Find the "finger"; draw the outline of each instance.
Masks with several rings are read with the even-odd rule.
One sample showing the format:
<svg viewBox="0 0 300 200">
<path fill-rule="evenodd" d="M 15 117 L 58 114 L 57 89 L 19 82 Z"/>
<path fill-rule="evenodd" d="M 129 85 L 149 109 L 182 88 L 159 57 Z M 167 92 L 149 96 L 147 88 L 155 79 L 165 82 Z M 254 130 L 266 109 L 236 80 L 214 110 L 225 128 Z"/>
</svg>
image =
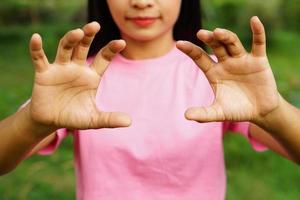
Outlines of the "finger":
<svg viewBox="0 0 300 200">
<path fill-rule="evenodd" d="M 222 61 L 226 60 L 229 56 L 224 45 L 218 41 L 214 38 L 213 32 L 205 30 L 201 30 L 197 33 L 197 37 L 212 49 L 214 53 L 218 59 L 218 61 Z"/>
<path fill-rule="evenodd" d="M 234 57 L 239 57 L 245 54 L 246 52 L 245 48 L 244 47 L 236 34 L 228 30 L 224 29 L 216 28 L 213 33 L 215 38 L 221 43 L 224 44 L 229 54 Z"/>
<path fill-rule="evenodd" d="M 186 41 L 178 41 L 176 44 L 177 48 L 194 60 L 194 61 L 201 70 L 205 73 L 211 69 L 215 63 L 211 57 L 201 48 L 190 42 Z"/>
<path fill-rule="evenodd" d="M 225 119 L 225 117 L 221 108 L 222 107 L 220 107 L 216 105 L 213 105 L 209 107 L 193 107 L 186 110 L 185 115 L 186 119 L 191 120 L 193 120 L 199 122 L 209 122 L 220 121 L 224 121 Z"/>
<path fill-rule="evenodd" d="M 31 39 L 30 42 L 30 52 L 33 64 L 34 64 L 36 71 L 41 72 L 47 70 L 48 64 L 49 66 L 48 60 L 44 52 L 42 45 L 42 40 L 39 34 L 33 34 Z"/>
<path fill-rule="evenodd" d="M 74 29 L 76 30 L 69 31 L 69 32 L 65 34 L 65 36 L 60 40 L 56 57 L 55 62 L 61 64 L 65 64 L 70 63 L 73 52 L 75 46 L 77 46 L 84 36 L 84 34 L 82 30 L 80 29 Z"/>
<path fill-rule="evenodd" d="M 96 126 L 91 128 L 114 128 L 123 127 L 127 127 L 131 125 L 131 120 L 129 116 L 127 114 L 118 112 L 101 112 L 100 114 L 99 112 L 99 117 L 95 125 Z"/>
<path fill-rule="evenodd" d="M 251 18 L 251 27 L 253 34 L 253 35 L 252 54 L 255 56 L 266 56 L 266 39 L 264 27 L 259 18 L 255 16 Z"/>
<path fill-rule="evenodd" d="M 125 48 L 126 44 L 124 40 L 114 40 L 110 42 L 106 45 L 106 46 L 102 48 L 96 56 L 91 66 L 91 68 L 95 69 L 95 70 L 99 75 L 103 75 L 108 65 L 116 54 L 123 50 Z"/>
<path fill-rule="evenodd" d="M 95 22 L 91 22 L 83 27 L 84 36 L 82 40 L 81 40 L 79 44 L 75 49 L 73 55 L 73 61 L 79 64 L 86 64 L 86 61 L 89 49 L 92 42 L 95 36 L 99 31 L 100 30 L 100 26 L 99 23 Z"/>
</svg>

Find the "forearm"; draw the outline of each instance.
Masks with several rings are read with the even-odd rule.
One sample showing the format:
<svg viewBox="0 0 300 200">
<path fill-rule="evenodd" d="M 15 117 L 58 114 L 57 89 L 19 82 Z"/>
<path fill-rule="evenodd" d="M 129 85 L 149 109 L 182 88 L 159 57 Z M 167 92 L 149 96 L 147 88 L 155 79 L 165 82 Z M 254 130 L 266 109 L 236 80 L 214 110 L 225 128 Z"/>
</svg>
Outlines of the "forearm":
<svg viewBox="0 0 300 200">
<path fill-rule="evenodd" d="M 0 175 L 7 173 L 15 168 L 29 153 L 37 144 L 43 140 L 46 136 L 54 131 L 53 129 L 46 126 L 42 126 L 31 119 L 29 112 L 29 105 L 28 105 L 22 109 L 18 112 L 0 122 Z"/>
<path fill-rule="evenodd" d="M 268 132 L 277 140 L 293 159 L 295 161 L 300 164 L 300 110 L 290 104 L 281 97 L 280 98 L 280 106 L 275 110 L 260 120 L 256 124 Z"/>
</svg>

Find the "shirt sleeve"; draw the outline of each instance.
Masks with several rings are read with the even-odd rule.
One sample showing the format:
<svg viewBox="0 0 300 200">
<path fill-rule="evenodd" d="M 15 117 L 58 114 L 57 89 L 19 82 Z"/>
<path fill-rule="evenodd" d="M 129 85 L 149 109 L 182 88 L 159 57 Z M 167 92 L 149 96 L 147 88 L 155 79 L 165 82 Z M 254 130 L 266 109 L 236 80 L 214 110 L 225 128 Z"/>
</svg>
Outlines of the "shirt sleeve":
<svg viewBox="0 0 300 200">
<path fill-rule="evenodd" d="M 264 145 L 259 142 L 252 137 L 249 130 L 250 126 L 250 122 L 225 122 L 223 125 L 223 132 L 225 133 L 228 131 L 230 131 L 241 134 L 242 135 L 246 138 L 247 138 L 252 147 L 255 151 L 262 152 L 268 150 L 268 148 Z"/>
<path fill-rule="evenodd" d="M 68 130 L 64 128 L 62 129 L 60 129 L 56 131 L 55 135 L 55 139 L 49 144 L 45 147 L 38 151 L 38 154 L 41 155 L 50 155 L 54 153 L 59 146 L 63 140 L 68 134 Z"/>
</svg>

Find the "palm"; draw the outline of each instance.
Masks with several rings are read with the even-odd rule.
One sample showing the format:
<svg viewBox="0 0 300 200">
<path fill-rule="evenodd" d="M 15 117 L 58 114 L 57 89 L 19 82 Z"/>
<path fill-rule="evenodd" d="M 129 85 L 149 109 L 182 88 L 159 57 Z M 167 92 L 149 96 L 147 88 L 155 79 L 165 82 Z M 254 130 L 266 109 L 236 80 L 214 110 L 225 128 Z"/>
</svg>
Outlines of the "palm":
<svg viewBox="0 0 300 200">
<path fill-rule="evenodd" d="M 56 58 L 54 64 L 49 64 L 41 45 L 41 39 L 36 35 L 32 38 L 30 46 L 32 59 L 36 69 L 35 79 L 30 107 L 31 115 L 34 120 L 44 125 L 52 126 L 57 128 L 64 127 L 75 129 L 104 128 L 128 126 L 130 122 L 128 116 L 121 113 L 106 113 L 96 106 L 95 99 L 96 91 L 99 85 L 101 77 L 113 56 L 125 47 L 124 41 L 113 41 L 99 51 L 90 67 L 86 65 L 86 59 L 89 47 L 95 35 L 99 29 L 98 23 L 90 23 L 83 28 L 83 31 L 77 29 L 69 32 L 65 35 L 60 42 Z"/>
<path fill-rule="evenodd" d="M 275 108 L 277 104 L 276 98 L 277 96 L 275 81 L 267 59 L 263 58 L 255 58 L 250 53 L 240 58 L 231 58 L 223 62 L 218 63 L 207 72 L 206 75 L 212 86 L 215 93 L 215 106 L 213 107 L 218 114 L 220 119 L 235 121 L 252 120 L 256 116 L 264 115 Z"/>
<path fill-rule="evenodd" d="M 64 126 L 76 128 L 78 127 L 83 128 L 93 126 L 93 122 L 97 122 L 97 117 L 99 117 L 98 110 L 95 105 L 94 99 L 95 99 L 96 90 L 100 81 L 100 77 L 97 73 L 86 66 L 80 66 L 74 63 L 72 63 L 61 69 L 61 66 L 55 65 L 50 66 L 49 70 L 36 74 L 36 76 L 32 98 L 32 105 L 31 107 L 41 121 L 54 123 L 57 126 L 62 127 Z"/>
<path fill-rule="evenodd" d="M 233 33 L 227 30 L 221 29 L 217 29 L 213 32 L 202 30 L 198 32 L 198 38 L 212 48 L 219 62 L 215 61 L 200 48 L 188 42 L 179 42 L 176 46 L 193 59 L 205 74 L 213 89 L 215 94 L 215 102 L 209 107 L 191 108 L 187 111 L 186 115 L 188 119 L 205 122 L 210 121 L 256 121 L 269 113 L 277 107 L 279 98 L 274 77 L 265 52 L 265 35 L 263 26 L 257 18 L 251 19 L 251 26 L 253 33 L 253 39 L 252 52 L 247 53 L 237 36 Z"/>
</svg>

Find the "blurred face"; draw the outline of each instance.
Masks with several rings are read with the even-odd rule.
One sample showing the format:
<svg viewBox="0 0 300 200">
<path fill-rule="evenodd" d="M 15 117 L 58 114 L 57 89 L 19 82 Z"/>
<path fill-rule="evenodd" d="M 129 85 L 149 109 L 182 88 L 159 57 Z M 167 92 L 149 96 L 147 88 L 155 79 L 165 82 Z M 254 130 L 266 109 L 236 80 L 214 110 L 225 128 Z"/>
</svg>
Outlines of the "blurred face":
<svg viewBox="0 0 300 200">
<path fill-rule="evenodd" d="M 107 0 L 108 5 L 113 18 L 119 29 L 121 33 L 121 35 L 124 39 L 128 38 L 132 40 L 143 41 L 150 41 L 164 35 L 169 34 L 172 38 L 173 27 L 176 22 L 180 12 L 181 0 Z"/>
</svg>

